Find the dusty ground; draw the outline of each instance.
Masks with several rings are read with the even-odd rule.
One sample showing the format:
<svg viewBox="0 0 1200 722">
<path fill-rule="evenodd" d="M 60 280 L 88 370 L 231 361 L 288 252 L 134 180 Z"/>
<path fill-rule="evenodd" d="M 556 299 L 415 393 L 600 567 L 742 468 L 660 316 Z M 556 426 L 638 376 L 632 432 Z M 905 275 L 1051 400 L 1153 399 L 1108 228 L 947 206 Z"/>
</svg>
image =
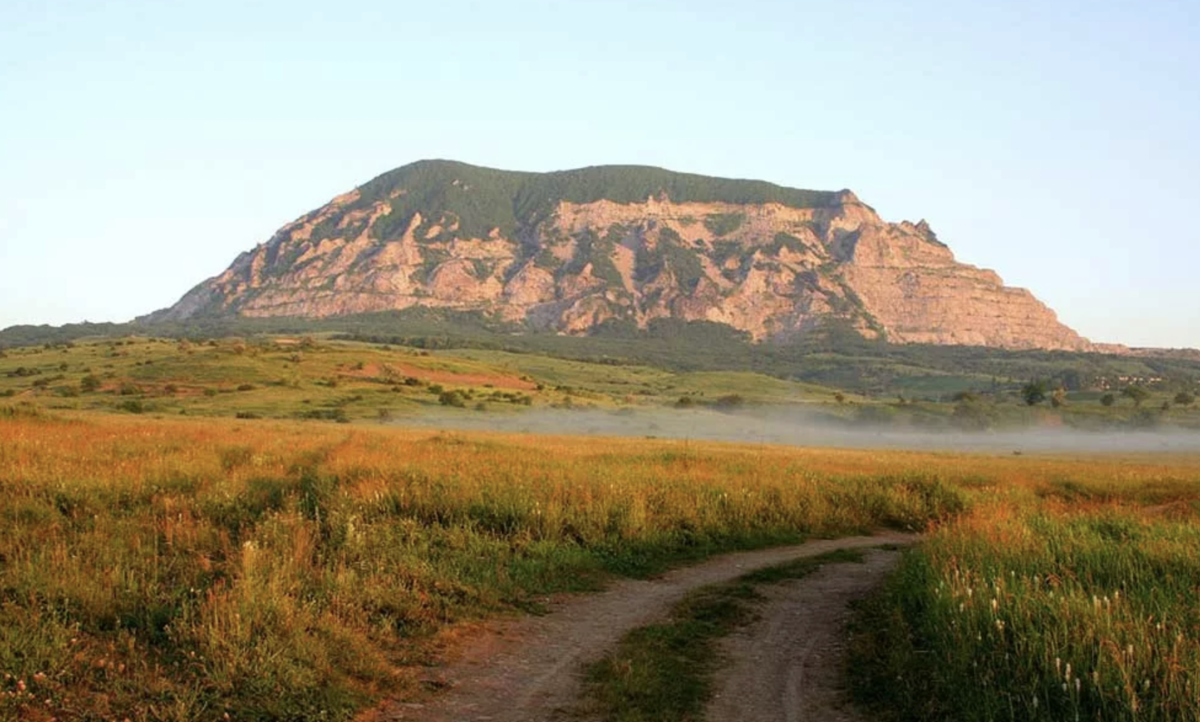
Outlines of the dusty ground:
<svg viewBox="0 0 1200 722">
<path fill-rule="evenodd" d="M 732 663 L 719 673 L 716 691 L 705 716 L 706 722 L 773 722 L 777 721 L 862 722 L 866 719 L 850 706 L 842 682 L 843 660 L 849 604 L 879 584 L 899 559 L 899 552 L 871 551 L 863 564 L 851 563 L 825 565 L 817 572 L 802 579 L 758 588 L 768 601 L 759 608 L 760 620 L 724 639 L 721 647 Z"/>
<path fill-rule="evenodd" d="M 703 586 L 731 580 L 751 570 L 833 550 L 912 541 L 910 535 L 884 534 L 876 536 L 814 541 L 802 545 L 721 556 L 696 566 L 675 570 L 651 581 L 622 580 L 601 593 L 571 596 L 553 603 L 547 615 L 503 622 L 482 634 L 445 667 L 431 672 L 430 686 L 449 688 L 425 704 L 387 702 L 362 718 L 371 722 L 418 720 L 425 722 L 548 722 L 566 719 L 580 692 L 579 674 L 584 664 L 599 657 L 631 629 L 659 621 L 687 592 Z M 795 591 L 806 603 L 771 603 L 764 610 L 764 624 L 776 620 L 782 635 L 806 632 L 813 638 L 799 638 L 803 669 L 809 660 L 833 660 L 847 601 L 879 579 L 891 559 L 872 554 L 868 564 L 835 565 L 795 585 L 782 585 L 779 592 Z M 829 696 L 811 685 L 836 686 L 837 667 L 832 667 L 833 676 L 809 674 L 800 680 L 807 692 L 794 697 L 805 705 Z M 770 657 L 749 661 L 753 665 L 785 664 L 780 676 L 795 668 L 793 656 L 780 642 Z M 731 647 L 734 656 L 730 676 L 745 675 L 746 651 Z M 719 719 L 855 719 L 832 717 L 744 717 L 731 708 L 732 716 Z M 734 686 L 722 696 L 747 694 Z M 808 588 L 809 579 L 823 586 Z M 792 625 L 790 614 L 802 615 Z M 755 625 L 750 635 L 764 633 Z M 841 574 L 854 581 L 839 582 Z"/>
</svg>

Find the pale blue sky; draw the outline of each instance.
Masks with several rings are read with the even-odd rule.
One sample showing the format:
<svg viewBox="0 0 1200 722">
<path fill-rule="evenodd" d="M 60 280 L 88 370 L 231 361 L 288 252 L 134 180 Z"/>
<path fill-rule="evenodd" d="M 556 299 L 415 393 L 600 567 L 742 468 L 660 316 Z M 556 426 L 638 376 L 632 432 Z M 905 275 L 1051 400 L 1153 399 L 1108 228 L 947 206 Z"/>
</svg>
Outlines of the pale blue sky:
<svg viewBox="0 0 1200 722">
<path fill-rule="evenodd" d="M 1145 345 L 1200 347 L 1200 234 L 1192 217 L 1200 207 L 1200 8 L 1198 0 L 958 2 L 607 1 L 413 2 L 151 2 L 88 0 L 0 1 L 0 324 L 127 319 L 164 306 L 302 213 L 388 169 L 422 158 L 440 157 L 507 169 L 549 170 L 608 163 L 635 163 L 819 189 L 851 188 L 889 220 L 925 218 L 964 262 L 996 269 L 1009 284 L 1029 287 L 1075 329 L 1096 340 Z"/>
</svg>

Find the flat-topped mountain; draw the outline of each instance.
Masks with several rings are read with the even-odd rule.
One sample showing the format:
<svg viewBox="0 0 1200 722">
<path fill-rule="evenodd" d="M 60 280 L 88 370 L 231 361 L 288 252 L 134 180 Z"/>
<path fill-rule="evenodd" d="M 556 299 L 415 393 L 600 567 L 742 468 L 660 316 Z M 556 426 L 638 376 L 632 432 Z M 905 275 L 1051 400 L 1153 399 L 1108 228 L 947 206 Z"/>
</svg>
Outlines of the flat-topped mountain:
<svg viewBox="0 0 1200 722">
<path fill-rule="evenodd" d="M 269 241 L 239 256 L 225 272 L 200 284 L 174 305 L 142 320 L 172 321 L 224 315 L 322 317 L 425 306 L 477 311 L 536 330 L 581 334 L 614 320 L 642 325 L 662 317 L 725 323 L 760 339 L 792 339 L 836 318 L 870 337 L 892 341 L 1091 351 L 1092 344 L 1058 321 L 1054 313 L 1026 290 L 1007 287 L 994 272 L 959 263 L 926 223 L 887 223 L 850 191 L 802 191 L 759 181 L 720 179 L 637 166 L 604 166 L 541 174 L 495 170 L 447 161 L 419 161 L 388 172 L 281 228 Z"/>
</svg>

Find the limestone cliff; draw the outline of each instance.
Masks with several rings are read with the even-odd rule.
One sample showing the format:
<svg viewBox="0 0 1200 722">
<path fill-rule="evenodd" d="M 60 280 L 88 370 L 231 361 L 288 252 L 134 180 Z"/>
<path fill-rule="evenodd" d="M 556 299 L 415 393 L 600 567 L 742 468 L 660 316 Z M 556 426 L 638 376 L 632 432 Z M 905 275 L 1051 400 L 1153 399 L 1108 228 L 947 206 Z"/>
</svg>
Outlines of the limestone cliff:
<svg viewBox="0 0 1200 722">
<path fill-rule="evenodd" d="M 443 161 L 423 161 L 390 172 L 283 227 L 269 241 L 239 256 L 224 273 L 197 286 L 174 306 L 147 317 L 158 322 L 232 313 L 247 316 L 328 316 L 429 306 L 478 311 L 539 329 L 580 335 L 613 318 L 644 325 L 659 316 L 726 323 L 762 340 L 793 337 L 835 318 L 867 335 L 893 341 L 1023 348 L 1090 350 L 1091 343 L 1057 321 L 1054 313 L 1025 290 L 1006 287 L 995 273 L 959 263 L 925 223 L 887 223 L 850 192 L 798 191 L 760 182 L 713 179 L 648 168 L 611 166 L 548 174 L 511 173 Z"/>
</svg>

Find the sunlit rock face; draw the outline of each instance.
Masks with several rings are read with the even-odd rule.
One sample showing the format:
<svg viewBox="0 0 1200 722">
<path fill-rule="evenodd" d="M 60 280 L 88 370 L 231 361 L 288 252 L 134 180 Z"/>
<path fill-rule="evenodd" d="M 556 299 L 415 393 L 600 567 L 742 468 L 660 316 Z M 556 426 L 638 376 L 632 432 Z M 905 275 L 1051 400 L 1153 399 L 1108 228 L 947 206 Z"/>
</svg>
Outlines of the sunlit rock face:
<svg viewBox="0 0 1200 722">
<path fill-rule="evenodd" d="M 446 161 L 423 161 L 391 171 L 284 226 L 270 240 L 239 256 L 225 272 L 198 285 L 176 304 L 146 318 L 157 322 L 218 315 L 319 317 L 403 309 L 418 306 L 477 311 L 539 330 L 581 335 L 613 319 L 642 327 L 657 318 L 713 321 L 743 330 L 757 340 L 793 338 L 836 318 L 868 337 L 892 341 L 1022 348 L 1090 350 L 1093 345 L 1059 322 L 1053 312 L 1026 290 L 1006 287 L 996 273 L 960 263 L 925 223 L 887 223 L 851 192 L 800 191 L 760 182 L 707 178 L 650 168 L 608 166 L 546 174 L 505 172 Z"/>
</svg>

